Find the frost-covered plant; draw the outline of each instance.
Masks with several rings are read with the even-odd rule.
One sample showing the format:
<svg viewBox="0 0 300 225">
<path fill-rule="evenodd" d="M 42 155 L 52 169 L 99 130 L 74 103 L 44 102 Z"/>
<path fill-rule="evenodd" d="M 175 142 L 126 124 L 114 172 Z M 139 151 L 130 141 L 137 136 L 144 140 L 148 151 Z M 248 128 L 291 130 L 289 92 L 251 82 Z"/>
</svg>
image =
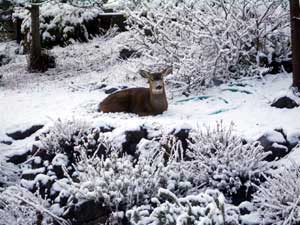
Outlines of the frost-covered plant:
<svg viewBox="0 0 300 225">
<path fill-rule="evenodd" d="M 189 5 L 183 3 L 171 4 L 167 1 L 159 7 L 152 7 L 146 4 L 142 7 L 133 11 L 128 11 L 129 16 L 128 20 L 130 30 L 135 34 L 133 39 L 138 50 L 153 63 L 161 63 L 173 66 L 174 75 L 170 81 L 180 84 L 186 89 L 204 87 L 211 84 L 212 79 L 227 79 L 239 77 L 243 75 L 256 75 L 261 64 L 260 58 L 266 59 L 265 65 L 269 63 L 276 57 L 286 57 L 290 53 L 289 40 L 289 33 L 287 29 L 289 22 L 287 1 L 260 0 L 256 1 L 245 0 L 215 1 L 204 1 Z"/>
<path fill-rule="evenodd" d="M 147 5 L 152 8 L 157 8 L 162 6 L 166 4 L 173 4 L 171 5 L 182 3 L 180 4 L 184 3 L 186 5 L 193 5 L 197 3 L 199 1 L 197 0 L 110 0 L 105 6 L 106 8 L 110 8 L 116 10 L 123 10 L 127 8 L 130 8 L 131 10 L 135 10 L 139 7 L 146 4 Z"/>
<path fill-rule="evenodd" d="M 299 166 L 295 166 L 291 168 L 284 168 L 278 172 L 278 171 L 273 174 L 273 176 L 266 178 L 266 182 L 258 186 L 258 191 L 254 194 L 253 201 L 258 211 L 262 221 L 266 224 L 281 225 L 295 225 L 300 223 L 300 170 Z"/>
<path fill-rule="evenodd" d="M 185 225 L 198 224 L 209 225 L 213 224 L 218 225 L 228 224 L 235 225 L 240 224 L 238 211 L 225 206 L 224 198 L 223 194 L 218 191 L 208 190 L 204 193 L 196 195 L 189 195 L 185 197 L 179 198 L 171 192 L 165 189 L 159 189 L 158 198 L 153 198 L 152 201 L 156 203 L 156 207 L 146 206 L 135 207 L 127 212 L 126 214 L 130 221 L 134 225 Z"/>
<path fill-rule="evenodd" d="M 82 41 L 84 42 L 95 36 L 100 34 L 102 32 L 99 28 L 99 20 L 98 18 L 99 14 L 103 12 L 102 8 L 96 7 L 87 8 L 81 7 L 76 7 L 68 3 L 62 3 L 52 1 L 41 4 L 40 9 L 40 28 L 42 43 L 43 46 L 49 48 L 55 45 L 59 45 L 64 46 L 69 44 L 75 41 Z M 30 29 L 31 23 L 30 12 L 26 9 L 22 7 L 17 7 L 13 15 L 15 18 L 19 18 L 23 19 L 21 27 L 21 33 L 25 36 L 25 40 L 26 44 L 30 42 L 31 38 Z"/>
<path fill-rule="evenodd" d="M 109 207 L 114 211 L 119 209 L 124 210 L 136 206 L 150 203 L 151 198 L 157 194 L 159 188 L 166 188 L 176 193 L 184 193 L 191 187 L 191 183 L 185 177 L 179 163 L 170 162 L 165 166 L 162 158 L 162 154 L 156 154 L 157 157 L 139 158 L 138 162 L 134 162 L 132 158 L 128 156 L 120 157 L 117 152 L 112 152 L 110 156 L 105 159 L 97 157 L 88 158 L 85 154 L 83 150 L 81 153 L 81 159 L 77 164 L 76 169 L 78 175 L 76 179 L 80 182 L 73 182 L 71 190 L 77 199 L 83 199 L 104 200 L 104 204 Z"/>
<path fill-rule="evenodd" d="M 18 174 L 19 172 L 18 168 L 14 165 L 11 163 L 6 162 L 6 160 L 0 157 L 0 187 L 3 186 L 8 186 L 13 184 L 17 182 L 19 178 Z"/>
<path fill-rule="evenodd" d="M 234 135 L 232 125 L 228 128 L 218 122 L 216 128 L 212 129 L 208 128 L 204 131 L 196 131 L 189 133 L 191 138 L 188 153 L 192 161 L 186 163 L 189 164 L 191 170 L 194 175 L 194 182 L 205 187 L 215 188 L 223 192 L 226 197 L 231 198 L 237 195 L 240 195 L 245 198 L 243 194 L 247 196 L 247 191 L 252 192 L 254 188 L 254 184 L 258 182 L 267 171 L 269 169 L 269 165 L 264 160 L 269 153 L 264 152 L 263 147 L 257 143 L 244 143 L 243 139 Z M 246 191 L 246 193 L 241 194 L 241 190 Z M 236 199 L 231 199 L 236 203 Z M 237 199 L 238 201 L 244 199 Z"/>
<path fill-rule="evenodd" d="M 51 224 L 55 221 L 59 224 L 68 224 L 66 221 L 58 217 L 54 214 L 48 209 L 49 205 L 46 201 L 23 188 L 16 186 L 10 186 L 0 193 L 0 224 L 27 225 L 42 225 Z"/>
<path fill-rule="evenodd" d="M 59 119 L 59 120 L 55 121 L 53 125 L 49 130 L 49 132 L 39 137 L 40 140 L 42 145 L 42 148 L 47 149 L 49 153 L 58 153 L 62 152 L 73 151 L 74 146 L 77 146 L 86 132 L 90 129 L 90 126 L 85 121 L 77 120 L 69 120 L 63 121 Z"/>
</svg>

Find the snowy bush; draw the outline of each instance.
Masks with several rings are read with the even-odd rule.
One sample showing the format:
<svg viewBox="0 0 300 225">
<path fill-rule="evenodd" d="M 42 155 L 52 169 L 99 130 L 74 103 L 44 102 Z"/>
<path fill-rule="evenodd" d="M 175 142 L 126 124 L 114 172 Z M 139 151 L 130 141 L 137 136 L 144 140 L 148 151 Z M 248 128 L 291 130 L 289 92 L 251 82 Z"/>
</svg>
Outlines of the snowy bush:
<svg viewBox="0 0 300 225">
<path fill-rule="evenodd" d="M 196 195 L 189 195 L 185 197 L 179 198 L 168 190 L 163 189 L 159 189 L 158 198 L 153 198 L 152 201 L 156 203 L 157 207 L 145 206 L 135 207 L 127 212 L 127 216 L 133 225 L 184 225 L 199 224 L 208 225 L 212 224 L 219 225 L 228 224 L 235 225 L 240 224 L 238 211 L 233 208 L 225 207 L 224 196 L 218 191 L 208 190 L 204 193 Z"/>
<path fill-rule="evenodd" d="M 73 151 L 74 146 L 78 145 L 78 143 L 83 139 L 81 139 L 84 135 L 90 128 L 88 124 L 86 122 L 78 120 L 69 120 L 65 121 L 57 120 L 49 130 L 48 132 L 44 134 L 39 137 L 40 140 L 42 145 L 41 147 L 47 150 L 50 154 L 53 153 L 58 153 L 62 152 Z"/>
<path fill-rule="evenodd" d="M 3 186 L 8 186 L 17 182 L 18 180 L 18 172 L 19 172 L 18 168 L 14 165 L 10 163 L 7 163 L 6 160 L 0 157 L 0 187 Z"/>
<path fill-rule="evenodd" d="M 264 160 L 269 153 L 264 152 L 262 146 L 255 142 L 253 143 L 244 143 L 242 139 L 232 134 L 233 130 L 232 126 L 227 128 L 220 123 L 218 123 L 216 129 L 211 129 L 207 128 L 206 131 L 197 131 L 190 134 L 191 139 L 188 152 L 188 154 L 192 161 L 186 163 L 190 165 L 191 172 L 194 176 L 194 182 L 206 188 L 208 187 L 220 190 L 227 197 L 235 203 L 239 203 L 246 198 L 254 191 L 254 184 L 259 183 L 262 176 L 266 173 L 270 166 Z"/>
<path fill-rule="evenodd" d="M 191 187 L 191 183 L 187 180 L 181 169 L 179 164 L 174 162 L 164 165 L 161 154 L 154 157 L 144 158 L 140 158 L 138 162 L 133 162 L 132 158 L 128 156 L 120 157 L 116 152 L 112 152 L 110 156 L 105 159 L 97 157 L 88 158 L 82 150 L 81 155 L 81 160 L 77 163 L 76 170 L 78 174 L 76 179 L 80 182 L 73 182 L 71 190 L 77 199 L 87 199 L 98 200 L 103 199 L 106 206 L 110 207 L 113 211 L 122 210 L 126 210 L 134 206 L 149 204 L 152 197 L 156 196 L 159 188 L 165 188 L 170 190 L 177 194 L 184 193 Z"/>
<path fill-rule="evenodd" d="M 39 197 L 38 197 L 27 190 L 23 188 L 15 186 L 10 186 L 2 192 L 0 192 L 0 224 L 25 225 L 42 225 L 51 224 L 55 221 L 59 224 L 68 224 L 64 220 L 58 217 L 51 213 L 48 209 L 49 205 L 46 201 Z"/>
<path fill-rule="evenodd" d="M 159 7 L 152 7 L 146 4 L 142 7 L 133 11 L 128 11 L 128 17 L 129 28 L 134 35 L 133 41 L 139 51 L 153 63 L 160 63 L 173 66 L 174 75 L 170 78 L 170 82 L 181 85 L 183 89 L 190 89 L 204 87 L 211 85 L 213 79 L 226 80 L 232 78 L 237 78 L 244 75 L 258 75 L 260 66 L 267 66 L 274 60 L 287 57 L 290 52 L 289 39 L 289 33 L 288 1 L 257 0 L 257 1 L 231 0 L 229 1 L 199 1 L 194 4 L 171 4 L 167 1 Z"/>
<path fill-rule="evenodd" d="M 282 169 L 279 173 L 275 173 L 272 177 L 268 177 L 266 181 L 258 187 L 258 191 L 254 195 L 253 201 L 258 211 L 262 221 L 266 224 L 281 225 L 281 224 L 290 225 L 295 225 L 300 223 L 300 170 L 299 166 L 296 166 L 292 168 L 286 168 Z"/>
<path fill-rule="evenodd" d="M 89 8 L 79 8 L 69 4 L 70 3 L 59 3 L 50 1 L 50 2 L 43 3 L 40 7 L 40 29 L 43 47 L 50 48 L 55 45 L 59 45 L 64 46 L 69 44 L 75 41 L 80 41 L 85 42 L 94 36 L 98 35 L 102 32 L 99 27 L 100 21 L 98 17 L 103 11 L 102 9 L 97 7 Z M 22 7 L 20 8 L 16 8 L 14 15 L 13 14 L 14 18 L 20 18 L 24 20 L 21 27 L 21 32 L 25 37 L 25 41 L 27 46 L 31 39 L 30 33 L 31 25 L 30 11 Z"/>
</svg>

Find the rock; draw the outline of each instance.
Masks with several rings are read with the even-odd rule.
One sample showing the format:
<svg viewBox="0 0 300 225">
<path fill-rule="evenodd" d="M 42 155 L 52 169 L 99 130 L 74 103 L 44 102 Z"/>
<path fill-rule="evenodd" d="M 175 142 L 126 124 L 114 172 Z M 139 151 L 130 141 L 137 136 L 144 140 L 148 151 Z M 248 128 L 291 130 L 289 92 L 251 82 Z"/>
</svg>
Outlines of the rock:
<svg viewBox="0 0 300 225">
<path fill-rule="evenodd" d="M 92 200 L 88 200 L 83 202 L 72 204 L 66 211 L 66 212 L 64 216 L 65 219 L 70 220 L 72 225 L 80 225 L 87 224 L 92 225 L 101 224 L 105 224 L 111 212 L 109 208 L 104 206 L 103 201 L 100 200 L 96 202 L 97 201 Z"/>
<path fill-rule="evenodd" d="M 45 167 L 41 167 L 36 169 L 31 169 L 25 170 L 22 172 L 21 179 L 32 180 L 34 180 L 37 175 L 40 174 L 44 174 L 46 170 Z"/>
<path fill-rule="evenodd" d="M 102 89 L 108 86 L 105 84 L 99 84 L 98 87 L 97 85 L 95 89 Z"/>
<path fill-rule="evenodd" d="M 127 60 L 129 58 L 134 56 L 138 57 L 141 55 L 139 54 L 138 54 L 136 50 L 124 48 L 124 49 L 121 50 L 119 56 L 120 59 Z"/>
<path fill-rule="evenodd" d="M 108 88 L 110 89 L 105 89 L 104 93 L 105 91 L 105 94 L 111 94 L 117 91 L 119 89 L 117 88 Z"/>
<path fill-rule="evenodd" d="M 30 136 L 34 133 L 40 129 L 44 127 L 44 125 L 34 125 L 29 128 L 25 130 L 20 130 L 13 132 L 5 134 L 15 140 L 22 140 Z"/>
<path fill-rule="evenodd" d="M 273 161 L 277 159 L 279 159 L 285 156 L 289 153 L 291 149 L 289 147 L 290 145 L 286 139 L 286 136 L 282 130 L 273 130 L 275 131 L 268 132 L 264 134 L 257 140 L 263 147 L 265 152 L 270 152 L 270 155 L 267 156 L 265 160 L 268 161 Z"/>
<path fill-rule="evenodd" d="M 11 145 L 12 143 L 12 141 L 9 141 L 3 140 L 1 141 L 0 142 L 2 144 Z"/>
<path fill-rule="evenodd" d="M 43 162 L 41 158 L 42 157 L 36 156 L 35 155 L 32 159 L 31 164 L 32 169 L 35 169 L 39 168 L 43 166 Z"/>
<path fill-rule="evenodd" d="M 220 79 L 216 78 L 213 78 L 212 81 L 213 85 L 216 86 L 220 86 L 220 85 L 224 84 L 224 81 Z"/>
<path fill-rule="evenodd" d="M 268 65 L 268 66 L 270 69 L 269 73 L 272 74 L 277 74 L 283 72 L 283 68 L 287 73 L 291 73 L 293 69 L 292 65 L 292 61 L 291 59 L 287 60 L 289 59 L 285 60 L 274 60 L 269 64 Z"/>
<path fill-rule="evenodd" d="M 8 64 L 11 60 L 11 58 L 3 54 L 0 54 L 0 66 L 2 66 Z"/>
<path fill-rule="evenodd" d="M 290 109 L 292 108 L 299 107 L 299 106 L 294 100 L 287 96 L 282 96 L 284 97 L 281 97 L 275 100 L 271 105 L 273 107 L 279 108 L 283 109 L 281 108 L 286 108 Z"/>
<path fill-rule="evenodd" d="M 243 215 L 250 214 L 253 210 L 254 212 L 254 207 L 252 203 L 248 201 L 244 201 L 246 202 L 242 202 L 238 207 L 241 215 Z"/>
<path fill-rule="evenodd" d="M 7 156 L 7 161 L 16 165 L 20 164 L 26 161 L 30 153 L 30 150 L 26 150 L 28 151 L 19 152 L 15 153 L 12 155 Z"/>
<path fill-rule="evenodd" d="M 137 146 L 141 139 L 143 138 L 147 138 L 148 133 L 147 130 L 142 127 L 141 126 L 140 130 L 132 131 L 127 131 L 125 132 L 126 140 L 127 141 L 122 144 L 123 153 L 126 153 L 133 156 L 137 156 L 136 149 L 137 151 Z"/>
<path fill-rule="evenodd" d="M 292 133 L 287 135 L 287 140 L 289 144 L 289 148 L 292 149 L 298 145 L 299 143 L 300 145 L 300 132 L 295 132 L 297 133 Z"/>
</svg>

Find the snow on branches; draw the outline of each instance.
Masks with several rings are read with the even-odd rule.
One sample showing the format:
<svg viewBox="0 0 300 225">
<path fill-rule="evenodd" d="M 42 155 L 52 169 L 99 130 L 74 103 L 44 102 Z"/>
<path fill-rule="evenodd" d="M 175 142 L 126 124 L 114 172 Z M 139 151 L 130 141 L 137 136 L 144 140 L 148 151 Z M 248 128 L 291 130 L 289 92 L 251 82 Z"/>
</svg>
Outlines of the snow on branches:
<svg viewBox="0 0 300 225">
<path fill-rule="evenodd" d="M 191 185 L 180 172 L 180 168 L 178 164 L 174 162 L 170 162 L 165 166 L 160 156 L 144 159 L 140 159 L 135 163 L 130 156 L 126 156 L 120 157 L 116 152 L 112 152 L 110 156 L 105 159 L 96 157 L 88 158 L 82 150 L 81 155 L 81 160 L 77 163 L 76 170 L 78 174 L 77 179 L 80 182 L 72 182 L 72 192 L 77 199 L 91 199 L 96 201 L 100 199 L 104 199 L 104 204 L 112 209 L 112 211 L 121 210 L 126 210 L 134 206 L 149 204 L 152 197 L 156 196 L 160 187 L 167 188 L 177 193 L 186 191 Z"/>
<path fill-rule="evenodd" d="M 265 0 L 253 1 L 232 0 L 228 1 L 200 1 L 194 4 L 163 4 L 159 7 L 150 7 L 146 3 L 138 10 L 128 11 L 128 17 L 129 29 L 135 34 L 133 40 L 142 54 L 156 63 L 163 63 L 173 66 L 174 71 L 173 82 L 180 84 L 186 89 L 203 87 L 211 85 L 213 79 L 227 79 L 239 77 L 243 75 L 256 75 L 261 64 L 268 64 L 277 57 L 286 57 L 290 53 L 289 42 L 289 33 L 287 29 L 289 22 L 287 6 L 287 1 L 275 1 Z M 259 62 L 263 55 L 267 62 Z"/>
<path fill-rule="evenodd" d="M 50 48 L 56 45 L 65 46 L 76 41 L 86 42 L 91 38 L 100 34 L 101 30 L 99 27 L 99 14 L 104 11 L 98 7 L 87 8 L 83 7 L 75 7 L 72 3 L 76 4 L 76 0 L 66 3 L 51 1 L 42 3 L 40 7 L 40 30 L 43 47 Z M 28 45 L 31 40 L 31 23 L 30 12 L 24 7 L 16 7 L 13 16 L 15 19 L 19 18 L 23 20 L 21 27 L 21 31 L 25 38 L 25 45 Z"/>
<path fill-rule="evenodd" d="M 208 129 L 205 131 L 197 131 L 190 134 L 191 139 L 190 142 L 188 155 L 192 160 L 186 163 L 189 164 L 193 174 L 195 175 L 194 182 L 202 185 L 206 188 L 208 187 L 217 189 L 224 193 L 226 197 L 230 198 L 233 202 L 238 203 L 243 198 L 248 198 L 250 193 L 254 191 L 254 184 L 259 183 L 261 178 L 268 171 L 269 166 L 264 159 L 270 153 L 264 152 L 262 146 L 255 142 L 251 143 L 244 143 L 243 139 L 234 135 L 232 127 L 227 128 L 222 125 L 222 123 L 218 123 L 215 129 Z M 237 199 L 234 198 L 238 195 Z"/>
<path fill-rule="evenodd" d="M 27 225 L 40 225 L 53 224 L 54 220 L 58 224 L 67 225 L 68 223 L 63 219 L 58 217 L 49 210 L 49 205 L 47 201 L 36 195 L 24 188 L 16 186 L 10 186 L 0 193 L 0 224 Z"/>
<path fill-rule="evenodd" d="M 216 224 L 216 225 L 227 224 L 235 225 L 240 224 L 238 211 L 232 207 L 226 207 L 223 194 L 216 190 L 207 190 L 206 192 L 195 195 L 189 195 L 183 198 L 179 198 L 171 192 L 165 189 L 159 189 L 158 196 L 157 198 L 153 198 L 152 201 L 158 206 L 154 207 L 148 206 L 135 207 L 132 209 L 127 211 L 127 216 L 133 225 L 180 225 L 201 224 L 205 225 Z"/>
<path fill-rule="evenodd" d="M 266 224 L 270 224 L 279 225 L 279 224 L 292 225 L 299 224 L 300 220 L 300 169 L 298 165 L 296 165 L 291 168 L 285 168 L 279 171 L 279 173 L 275 172 L 271 177 L 266 178 L 266 182 L 265 182 L 258 187 L 258 191 L 254 194 L 253 201 L 261 218 Z"/>
</svg>

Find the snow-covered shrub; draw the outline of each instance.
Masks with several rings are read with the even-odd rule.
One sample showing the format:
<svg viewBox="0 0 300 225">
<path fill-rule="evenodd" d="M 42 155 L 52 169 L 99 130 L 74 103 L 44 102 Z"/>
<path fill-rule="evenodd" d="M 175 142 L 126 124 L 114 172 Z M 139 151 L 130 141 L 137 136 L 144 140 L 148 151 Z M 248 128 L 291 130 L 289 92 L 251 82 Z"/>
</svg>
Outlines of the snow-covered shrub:
<svg viewBox="0 0 300 225">
<path fill-rule="evenodd" d="M 127 211 L 127 216 L 133 225 L 184 225 L 199 224 L 208 225 L 213 224 L 217 225 L 226 224 L 235 225 L 240 224 L 238 211 L 233 208 L 227 207 L 225 205 L 223 194 L 218 191 L 208 190 L 204 193 L 196 195 L 189 195 L 185 197 L 179 198 L 171 192 L 165 189 L 159 189 L 158 198 L 153 198 L 152 201 L 156 203 L 156 207 L 146 206 L 135 207 L 132 209 Z"/>
<path fill-rule="evenodd" d="M 281 225 L 281 224 L 290 225 L 295 225 L 300 223 L 300 170 L 299 166 L 294 166 L 296 167 L 282 169 L 279 173 L 275 173 L 272 177 L 268 177 L 265 182 L 258 187 L 258 191 L 254 194 L 253 201 L 258 211 L 262 221 L 266 224 Z"/>
<path fill-rule="evenodd" d="M 7 163 L 6 160 L 0 157 L 0 187 L 5 186 L 11 185 L 17 182 L 18 178 L 18 174 L 19 172 L 17 167 L 11 163 Z"/>
<path fill-rule="evenodd" d="M 74 146 L 77 146 L 82 139 L 81 139 L 86 133 L 90 128 L 90 126 L 85 121 L 77 120 L 69 120 L 63 121 L 59 119 L 59 120 L 55 121 L 53 125 L 49 130 L 48 132 L 40 136 L 39 138 L 44 149 L 48 150 L 49 153 L 57 153 L 64 152 L 73 151 Z"/>
<path fill-rule="evenodd" d="M 53 164 L 57 155 L 59 154 L 67 157 L 68 172 L 70 176 L 73 172 L 73 164 L 76 164 L 79 156 L 83 150 L 88 157 L 96 156 L 100 158 L 102 157 L 106 158 L 110 153 L 110 152 L 115 150 L 115 148 L 112 144 L 110 138 L 106 135 L 106 131 L 110 130 L 112 128 L 104 126 L 99 128 L 92 128 L 87 122 L 80 120 L 67 120 L 65 121 L 57 120 L 49 130 L 45 133 L 40 136 L 39 135 L 40 143 L 37 151 L 45 151 L 45 154 L 40 154 L 42 160 L 46 160 Z"/>
<path fill-rule="evenodd" d="M 97 157 L 88 158 L 82 150 L 81 158 L 76 167 L 77 175 L 76 180 L 80 181 L 73 182 L 71 190 L 77 199 L 103 200 L 105 205 L 109 207 L 114 211 L 119 210 L 126 210 L 134 206 L 149 204 L 152 197 L 157 195 L 159 188 L 165 188 L 177 194 L 185 194 L 191 186 L 191 183 L 187 180 L 183 170 L 181 168 L 180 163 L 170 162 L 165 166 L 162 158 L 163 154 L 154 154 L 156 155 L 143 158 L 139 158 L 138 162 L 134 162 L 131 156 L 126 156 L 120 157 L 117 152 L 112 152 L 110 156 L 105 159 Z"/>
<path fill-rule="evenodd" d="M 204 87 L 210 85 L 213 79 L 225 79 L 235 78 L 245 75 L 258 75 L 260 65 L 268 66 L 275 58 L 286 58 L 290 52 L 288 27 L 289 23 L 288 10 L 288 4 L 287 0 L 281 1 L 261 0 L 255 1 L 231 0 L 229 1 L 198 1 L 194 4 L 171 4 L 167 1 L 159 7 L 152 7 L 147 4 L 133 11 L 128 11 L 128 17 L 129 28 L 134 35 L 133 41 L 139 51 L 153 63 L 160 63 L 173 66 L 174 75 L 169 80 L 186 89 Z"/>
<path fill-rule="evenodd" d="M 42 225 L 51 224 L 55 221 L 59 224 L 67 224 L 67 222 L 51 213 L 48 209 L 49 205 L 46 201 L 23 188 L 15 186 L 10 186 L 2 192 L 0 192 L 0 224 L 7 225 L 9 224 L 14 225 Z"/>
<path fill-rule="evenodd" d="M 244 143 L 243 139 L 234 135 L 232 125 L 228 128 L 218 122 L 216 128 L 212 129 L 208 128 L 204 131 L 191 132 L 190 137 L 191 139 L 188 151 L 191 161 L 187 162 L 190 166 L 191 173 L 194 174 L 194 182 L 204 187 L 208 187 L 220 190 L 227 197 L 232 200 L 233 203 L 238 203 L 250 197 L 249 195 L 254 191 L 254 184 L 259 183 L 263 176 L 269 168 L 269 165 L 264 160 L 269 153 L 264 152 L 262 146 L 255 142 L 253 143 Z"/>
<path fill-rule="evenodd" d="M 42 46 L 46 48 L 50 48 L 56 45 L 64 46 L 69 44 L 75 41 L 79 41 L 86 42 L 91 38 L 97 35 L 101 34 L 99 15 L 104 11 L 100 8 L 96 7 L 90 8 L 80 8 L 73 6 L 68 3 L 59 3 L 50 1 L 43 3 L 40 7 L 40 29 L 42 41 Z M 26 46 L 30 42 L 31 38 L 30 32 L 31 26 L 31 22 L 30 13 L 26 8 L 20 7 L 22 8 L 16 8 L 14 15 L 13 14 L 14 18 L 20 18 L 24 20 L 21 27 L 21 31 L 25 38 Z"/>
</svg>

